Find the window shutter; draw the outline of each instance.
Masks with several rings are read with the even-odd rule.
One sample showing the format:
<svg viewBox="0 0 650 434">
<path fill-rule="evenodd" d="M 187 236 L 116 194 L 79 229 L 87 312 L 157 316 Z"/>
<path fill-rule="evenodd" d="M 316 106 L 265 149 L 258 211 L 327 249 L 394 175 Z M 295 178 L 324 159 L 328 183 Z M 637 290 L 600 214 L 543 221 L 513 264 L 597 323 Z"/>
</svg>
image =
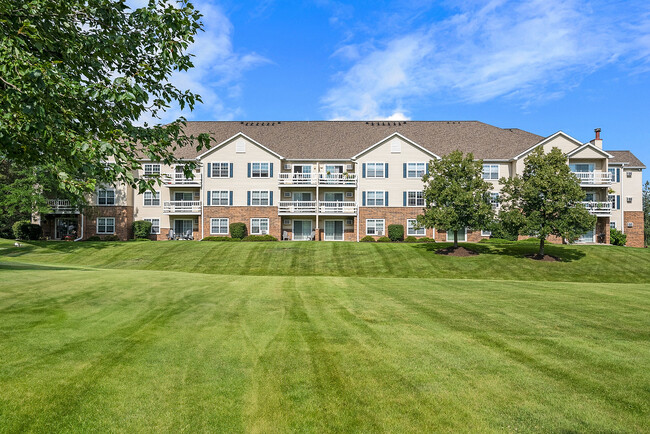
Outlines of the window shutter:
<svg viewBox="0 0 650 434">
<path fill-rule="evenodd" d="M 269 172 L 270 170 L 270 178 L 273 178 L 273 165 L 272 161 L 269 165 L 270 169 Z"/>
<path fill-rule="evenodd" d="M 407 178 L 407 163 L 403 163 L 403 178 Z"/>
<path fill-rule="evenodd" d="M 616 198 L 616 209 L 620 209 L 620 195 L 617 195 Z"/>
<path fill-rule="evenodd" d="M 389 176 L 389 171 L 388 173 L 389 165 L 388 163 L 385 163 L 385 178 L 388 178 Z"/>
<path fill-rule="evenodd" d="M 251 204 L 251 191 L 247 191 L 247 205 L 250 206 Z M 250 168 L 250 164 L 249 162 L 249 166 Z"/>
<path fill-rule="evenodd" d="M 249 179 L 251 176 L 251 163 L 248 163 L 247 176 Z"/>
<path fill-rule="evenodd" d="M 386 191 L 385 194 L 385 206 L 388 206 L 388 191 Z"/>
<path fill-rule="evenodd" d="M 211 169 L 211 163 L 208 163 L 207 166 L 207 177 L 210 178 L 212 174 Z"/>
<path fill-rule="evenodd" d="M 229 205 L 232 206 L 233 204 L 233 191 L 230 191 L 229 194 Z"/>
<path fill-rule="evenodd" d="M 233 163 L 230 163 L 229 172 L 229 177 L 232 178 L 233 176 Z"/>
<path fill-rule="evenodd" d="M 616 182 L 620 182 L 620 168 L 617 168 L 616 171 Z"/>
<path fill-rule="evenodd" d="M 407 193 L 405 190 L 403 193 L 403 206 L 406 207 L 407 205 Z"/>
<path fill-rule="evenodd" d="M 425 163 L 426 173 L 428 176 L 429 172 L 429 163 Z"/>
<path fill-rule="evenodd" d="M 363 163 L 362 166 L 362 178 L 365 178 L 366 176 L 366 163 Z M 364 201 L 364 206 L 365 204 L 365 199 Z M 364 194 L 365 196 L 365 193 Z"/>
<path fill-rule="evenodd" d="M 207 205 L 210 206 L 211 204 L 211 191 L 208 191 L 207 194 Z"/>
<path fill-rule="evenodd" d="M 269 194 L 269 205 L 272 206 L 273 206 L 273 191 L 270 191 Z"/>
<path fill-rule="evenodd" d="M 362 194 L 362 206 L 366 206 L 366 193 L 365 190 Z M 364 163 L 364 167 L 365 169 L 365 165 Z"/>
</svg>

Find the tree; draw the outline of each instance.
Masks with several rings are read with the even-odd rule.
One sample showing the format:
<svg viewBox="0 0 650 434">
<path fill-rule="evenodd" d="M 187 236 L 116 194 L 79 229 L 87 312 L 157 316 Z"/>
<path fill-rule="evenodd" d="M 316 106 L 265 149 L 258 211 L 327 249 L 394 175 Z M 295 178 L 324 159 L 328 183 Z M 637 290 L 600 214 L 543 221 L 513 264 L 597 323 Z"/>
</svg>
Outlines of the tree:
<svg viewBox="0 0 650 434">
<path fill-rule="evenodd" d="M 500 181 L 503 186 L 501 193 L 503 211 L 514 220 L 513 216 L 520 215 L 520 233 L 539 238 L 540 244 L 538 255 L 543 257 L 545 239 L 552 234 L 573 241 L 586 232 L 594 228 L 596 217 L 591 215 L 581 203 L 586 197 L 576 176 L 570 172 L 566 155 L 555 147 L 546 155 L 541 147 L 537 147 L 525 160 L 525 167 L 522 175 L 511 178 L 502 178 Z"/>
<path fill-rule="evenodd" d="M 454 234 L 454 248 L 458 247 L 458 231 L 468 228 L 485 228 L 493 218 L 493 209 L 489 201 L 489 192 L 491 185 L 482 178 L 482 160 L 475 161 L 471 152 L 465 156 L 459 151 L 454 151 L 439 160 L 432 160 L 429 164 L 429 173 L 423 176 L 424 183 L 425 213 L 417 217 L 418 225 L 430 228 L 434 227 L 444 230 L 451 230 Z"/>
<path fill-rule="evenodd" d="M 650 181 L 646 181 L 644 185 L 642 196 L 643 200 L 644 224 L 644 238 L 645 244 L 647 247 L 650 243 Z"/>
<path fill-rule="evenodd" d="M 27 171 L 38 166 L 40 176 L 53 180 L 61 190 L 78 197 L 94 190 L 97 183 L 125 182 L 141 190 L 153 188 L 156 179 L 135 179 L 132 172 L 139 167 L 138 158 L 146 158 L 166 164 L 175 164 L 174 149 L 191 144 L 199 149 L 209 145 L 209 135 L 189 136 L 183 132 L 184 118 L 165 125 L 138 125 L 138 119 L 148 114 L 156 118 L 173 104 L 192 109 L 201 97 L 188 90 L 180 90 L 168 81 L 172 72 L 187 70 L 193 66 L 187 49 L 202 26 L 199 13 L 189 1 L 182 0 L 175 6 L 164 0 L 149 0 L 147 6 L 132 10 L 121 0 L 0 0 L 0 161 L 7 161 Z M 190 163 L 185 165 L 186 175 L 195 167 Z"/>
</svg>

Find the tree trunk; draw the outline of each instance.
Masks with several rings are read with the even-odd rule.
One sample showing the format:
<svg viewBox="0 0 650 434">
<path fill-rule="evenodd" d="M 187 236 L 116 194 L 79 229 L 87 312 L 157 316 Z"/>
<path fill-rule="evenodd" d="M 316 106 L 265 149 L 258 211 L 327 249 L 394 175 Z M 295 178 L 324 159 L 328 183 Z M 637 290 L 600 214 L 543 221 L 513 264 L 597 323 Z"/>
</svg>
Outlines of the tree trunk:
<svg viewBox="0 0 650 434">
<path fill-rule="evenodd" d="M 544 248 L 545 238 L 541 238 L 540 241 L 540 246 L 538 255 L 539 257 L 543 257 L 544 255 Z"/>
<path fill-rule="evenodd" d="M 454 248 L 457 248 L 458 246 L 458 230 L 454 230 Z"/>
</svg>

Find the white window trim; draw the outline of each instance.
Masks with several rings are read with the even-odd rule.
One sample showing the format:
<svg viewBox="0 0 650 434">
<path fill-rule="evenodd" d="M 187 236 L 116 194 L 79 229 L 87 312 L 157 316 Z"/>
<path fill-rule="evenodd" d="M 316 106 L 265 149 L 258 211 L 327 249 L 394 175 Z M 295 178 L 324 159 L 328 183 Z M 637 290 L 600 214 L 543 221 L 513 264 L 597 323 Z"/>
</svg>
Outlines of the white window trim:
<svg viewBox="0 0 650 434">
<path fill-rule="evenodd" d="M 250 163 L 251 165 L 250 178 L 264 179 L 268 179 L 271 177 L 270 174 L 270 168 L 271 162 L 269 161 L 254 161 Z M 268 176 L 254 176 L 254 165 L 256 164 L 260 164 L 260 173 L 261 171 L 261 166 L 262 164 L 266 164 L 268 165 L 267 172 Z"/>
<path fill-rule="evenodd" d="M 386 191 L 384 190 L 369 190 L 371 191 L 366 191 L 366 207 L 385 207 L 385 203 Z M 381 193 L 381 198 L 382 204 L 380 205 L 369 205 L 369 193 Z M 374 198 L 375 202 L 376 202 L 376 197 Z"/>
<path fill-rule="evenodd" d="M 97 206 L 115 206 L 116 204 L 116 190 L 113 188 L 98 188 L 96 192 L 96 200 Z M 113 193 L 113 203 L 111 204 L 100 204 L 99 201 L 99 192 L 101 191 L 107 191 L 105 192 L 112 191 Z"/>
<path fill-rule="evenodd" d="M 210 234 L 215 235 L 228 235 L 229 233 L 229 227 L 230 223 L 229 222 L 229 218 L 217 217 L 219 218 L 211 218 L 210 221 Z M 225 233 L 219 232 L 213 232 L 213 221 L 216 220 L 226 220 L 226 231 Z"/>
<path fill-rule="evenodd" d="M 406 222 L 407 222 L 406 227 L 407 229 L 406 234 L 407 236 L 422 237 L 426 236 L 426 228 L 424 227 L 420 229 L 425 231 L 423 234 L 411 233 L 410 232 L 411 228 L 409 222 L 414 221 L 412 222 L 417 222 L 417 220 L 415 219 L 407 219 Z"/>
<path fill-rule="evenodd" d="M 610 229 L 615 228 L 613 229 L 617 229 L 616 221 L 611 221 L 610 219 Z"/>
<path fill-rule="evenodd" d="M 144 221 L 148 221 L 152 223 L 150 234 L 160 234 L 160 218 L 158 217 L 154 217 L 152 218 L 143 218 Z M 158 231 L 156 232 L 154 232 L 154 227 L 155 227 L 152 220 L 158 220 Z"/>
<path fill-rule="evenodd" d="M 406 193 L 406 206 L 408 207 L 419 208 L 423 207 L 427 204 L 426 203 L 424 199 L 424 192 L 421 190 L 407 190 Z M 413 193 L 412 192 L 416 193 L 416 204 L 414 205 L 409 205 L 409 193 Z M 418 205 L 417 202 L 418 198 L 417 197 L 417 193 L 422 193 L 422 201 L 423 201 L 422 205 Z"/>
<path fill-rule="evenodd" d="M 175 194 L 178 193 L 186 194 L 190 194 L 192 195 L 192 199 L 189 200 L 190 201 L 194 201 L 195 193 L 194 191 L 181 190 L 179 191 L 174 191 L 173 194 L 170 194 L 170 200 L 173 201 L 177 201 L 175 198 Z M 188 200 L 187 200 L 183 199 L 179 201 L 188 201 Z"/>
<path fill-rule="evenodd" d="M 424 174 L 426 174 L 427 164 L 426 162 L 415 162 L 411 161 L 413 162 L 406 162 L 406 179 L 421 179 Z M 416 166 L 416 170 L 415 168 L 416 175 L 414 176 L 409 176 L 409 164 L 415 164 Z M 424 166 L 421 176 L 417 176 L 418 168 L 417 170 L 417 165 L 425 165 Z"/>
<path fill-rule="evenodd" d="M 491 231 L 485 230 L 482 229 L 481 232 L 481 236 L 486 237 L 490 237 L 492 235 Z"/>
<path fill-rule="evenodd" d="M 270 191 L 272 190 L 251 190 L 251 195 L 250 206 L 271 206 L 270 203 Z M 266 198 L 267 204 L 254 204 L 253 201 L 254 200 L 253 195 L 255 192 L 264 193 L 266 193 Z M 260 196 L 260 203 L 262 199 L 260 194 Z"/>
<path fill-rule="evenodd" d="M 224 178 L 230 178 L 230 162 L 218 161 L 211 163 L 211 170 L 210 177 L 213 178 L 223 179 Z M 214 171 L 215 165 L 222 165 L 225 164 L 226 166 L 226 176 L 215 176 Z"/>
<path fill-rule="evenodd" d="M 489 181 L 498 181 L 499 179 L 500 173 L 500 169 L 499 164 L 485 163 L 483 164 L 482 177 L 483 179 Z M 496 173 L 497 174 L 496 178 L 488 177 L 490 178 L 485 178 L 485 170 L 484 170 L 486 166 L 492 167 L 496 167 L 497 168 Z M 493 172 L 491 169 L 488 173 L 492 174 Z"/>
<path fill-rule="evenodd" d="M 366 235 L 377 236 L 385 236 L 386 234 L 386 230 L 385 219 L 366 219 Z M 382 232 L 384 232 L 382 234 L 374 233 L 369 233 L 368 231 L 369 225 L 369 221 L 377 222 L 378 221 L 382 221 L 383 228 Z M 376 224 L 375 222 L 373 226 L 375 230 L 376 233 L 377 231 Z"/>
<path fill-rule="evenodd" d="M 211 190 L 210 193 L 210 202 L 209 206 L 230 206 L 230 191 L 228 190 Z M 224 193 L 222 192 L 226 192 L 226 201 L 227 201 L 226 205 L 218 204 L 214 204 L 215 193 Z"/>
<path fill-rule="evenodd" d="M 143 164 L 143 175 L 146 176 L 160 175 L 161 174 L 162 166 L 160 163 L 147 163 Z M 151 171 L 151 173 L 147 173 L 146 167 L 151 165 L 152 169 L 154 166 L 158 166 L 158 171 Z"/>
<path fill-rule="evenodd" d="M 98 217 L 96 223 L 96 233 L 105 235 L 110 234 L 115 234 L 115 227 L 116 221 L 114 217 Z M 100 223 L 99 225 L 100 220 L 108 220 L 110 219 L 114 220 L 113 221 L 113 231 L 111 232 L 100 232 L 99 229 Z M 108 225 L 104 224 L 105 228 Z"/>
<path fill-rule="evenodd" d="M 146 202 L 146 196 L 148 193 L 151 194 L 153 193 L 149 191 L 145 191 L 142 196 L 143 196 L 143 207 L 160 207 L 161 203 L 161 192 L 159 191 L 155 191 L 155 196 L 152 195 L 151 199 L 152 203 L 153 204 L 147 205 Z M 156 198 L 158 200 L 158 204 L 154 206 L 153 202 Z"/>
<path fill-rule="evenodd" d="M 448 242 L 452 242 L 454 241 L 453 236 L 452 234 L 452 237 L 449 237 L 449 230 L 447 230 L 446 233 L 446 241 Z M 467 242 L 467 228 L 465 228 L 463 232 L 464 232 L 464 241 L 460 241 L 459 239 L 459 242 Z M 460 235 L 460 230 L 459 233 L 459 238 L 461 238 Z"/>
<path fill-rule="evenodd" d="M 267 235 L 269 230 L 270 232 L 270 222 L 269 218 L 251 218 L 250 221 L 250 234 L 253 235 L 262 235 L 261 229 L 260 230 L 259 232 L 253 232 L 253 220 L 259 220 L 261 224 L 262 219 L 263 220 L 266 220 L 267 224 Z M 260 223 L 259 225 L 258 223 L 258 227 L 262 228 Z"/>
<path fill-rule="evenodd" d="M 367 162 L 366 165 L 366 176 L 364 177 L 371 179 L 384 179 L 386 178 L 385 173 L 386 162 Z M 377 165 L 381 165 L 382 169 L 382 176 L 369 176 L 369 165 L 372 165 L 371 164 L 376 166 Z M 376 169 L 375 167 L 375 171 L 376 173 Z"/>
</svg>

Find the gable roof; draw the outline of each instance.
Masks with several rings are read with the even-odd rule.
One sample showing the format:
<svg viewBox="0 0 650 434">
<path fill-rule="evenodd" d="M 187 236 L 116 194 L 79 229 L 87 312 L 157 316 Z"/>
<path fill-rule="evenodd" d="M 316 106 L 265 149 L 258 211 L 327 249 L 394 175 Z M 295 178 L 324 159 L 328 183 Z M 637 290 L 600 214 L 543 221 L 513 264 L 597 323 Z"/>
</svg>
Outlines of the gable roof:
<svg viewBox="0 0 650 434">
<path fill-rule="evenodd" d="M 647 167 L 631 152 L 627 150 L 617 151 L 608 150 L 607 152 L 613 156 L 609 161 L 609 163 L 620 164 L 625 164 L 630 167 L 642 168 L 644 169 Z"/>
<path fill-rule="evenodd" d="M 567 154 L 568 157 L 571 157 L 585 149 L 589 148 L 607 158 L 612 158 L 612 155 L 607 152 L 588 142 L 583 145 L 575 149 Z"/>
<path fill-rule="evenodd" d="M 283 159 L 283 157 L 272 150 L 252 139 L 244 134 L 240 132 L 216 145 L 212 147 L 206 151 L 195 157 L 197 158 L 201 158 L 213 152 L 219 148 L 227 144 L 240 137 L 245 139 L 266 151 L 279 158 L 279 159 Z"/>
<path fill-rule="evenodd" d="M 389 136 L 370 146 L 359 153 L 351 157 L 355 159 L 364 154 L 371 151 L 371 150 L 384 143 L 385 143 L 395 137 L 399 137 L 407 143 L 419 149 L 435 158 L 441 158 L 439 156 L 409 139 L 400 134 L 396 132 Z"/>
<path fill-rule="evenodd" d="M 563 136 L 568 140 L 576 144 L 577 147 L 582 147 L 583 143 L 574 138 L 560 130 L 553 134 L 549 136 L 544 138 L 530 147 L 519 154 L 513 157 L 514 159 L 518 159 L 522 157 L 530 152 L 539 146 L 542 146 L 548 142 L 559 136 Z"/>
<path fill-rule="evenodd" d="M 375 144 L 396 133 L 419 145 L 433 154 L 441 156 L 457 150 L 467 153 L 472 152 L 477 159 L 510 159 L 540 142 L 544 137 L 517 129 L 504 129 L 476 121 L 314 121 L 249 122 L 241 121 L 188 121 L 185 130 L 185 134 L 209 133 L 216 142 L 220 144 L 240 133 L 287 159 L 321 159 L 326 160 L 349 159 Z M 187 159 L 195 158 L 200 154 L 189 145 L 176 151 L 177 157 Z"/>
</svg>

